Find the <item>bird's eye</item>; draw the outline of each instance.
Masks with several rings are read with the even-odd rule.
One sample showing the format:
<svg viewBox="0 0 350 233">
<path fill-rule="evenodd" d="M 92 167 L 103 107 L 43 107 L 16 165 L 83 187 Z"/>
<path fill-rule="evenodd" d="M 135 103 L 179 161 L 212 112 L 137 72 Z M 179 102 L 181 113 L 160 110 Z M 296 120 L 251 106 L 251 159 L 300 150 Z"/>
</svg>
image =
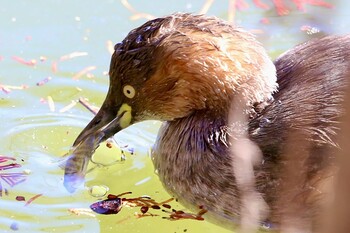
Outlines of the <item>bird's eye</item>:
<svg viewBox="0 0 350 233">
<path fill-rule="evenodd" d="M 135 87 L 133 87 L 130 85 L 125 85 L 123 88 L 123 92 L 126 97 L 131 99 L 132 98 L 135 96 L 136 92 L 134 88 Z"/>
</svg>

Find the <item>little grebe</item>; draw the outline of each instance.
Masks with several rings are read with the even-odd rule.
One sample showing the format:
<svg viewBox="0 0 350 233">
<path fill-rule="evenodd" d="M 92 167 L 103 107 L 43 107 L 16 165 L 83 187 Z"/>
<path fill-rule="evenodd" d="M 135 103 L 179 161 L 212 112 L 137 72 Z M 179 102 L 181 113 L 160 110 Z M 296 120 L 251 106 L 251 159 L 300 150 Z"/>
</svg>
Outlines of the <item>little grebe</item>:
<svg viewBox="0 0 350 233">
<path fill-rule="evenodd" d="M 334 175 L 333 163 L 339 119 L 343 113 L 342 105 L 347 81 L 345 74 L 350 72 L 350 36 L 331 36 L 304 43 L 281 55 L 273 64 L 263 48 L 252 34 L 216 18 L 179 13 L 162 18 L 154 19 L 131 31 L 124 40 L 116 45 L 110 67 L 110 86 L 106 99 L 98 113 L 77 138 L 73 145 L 77 145 L 99 130 L 105 132 L 103 140 L 134 123 L 152 119 L 164 121 L 152 154 L 152 158 L 160 179 L 167 190 L 185 205 L 192 209 L 202 205 L 207 209 L 210 217 L 217 221 L 229 223 L 240 221 L 243 191 L 237 185 L 237 175 L 234 170 L 233 157 L 230 147 L 236 131 L 232 129 L 237 122 L 232 122 L 230 115 L 231 110 L 241 111 L 248 121 L 246 131 L 249 139 L 260 148 L 262 155 L 261 161 L 254 165 L 254 187 L 268 207 L 268 212 L 259 221 L 267 221 L 278 226 L 282 221 L 281 191 L 286 193 L 284 202 L 298 202 L 306 208 L 305 216 L 315 217 L 327 192 L 324 188 Z M 299 182 L 302 188 L 298 191 L 283 184 L 283 175 L 287 160 L 282 155 L 288 148 L 288 142 L 295 142 L 298 161 L 304 162 L 301 166 L 305 174 Z M 294 170 L 287 176 L 297 175 L 301 170 Z M 232 107 L 238 98 L 239 108 Z M 296 140 L 290 139 L 289 134 L 298 136 Z M 117 124 L 108 125 L 117 117 Z M 298 149 L 298 145 L 305 145 Z"/>
</svg>

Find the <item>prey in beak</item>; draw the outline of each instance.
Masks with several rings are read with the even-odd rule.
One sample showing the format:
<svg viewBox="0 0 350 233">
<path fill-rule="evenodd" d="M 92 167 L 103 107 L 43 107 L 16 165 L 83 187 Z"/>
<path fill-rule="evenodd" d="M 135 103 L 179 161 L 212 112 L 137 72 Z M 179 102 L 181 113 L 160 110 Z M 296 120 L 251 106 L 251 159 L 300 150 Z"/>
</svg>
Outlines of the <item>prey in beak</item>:
<svg viewBox="0 0 350 233">
<path fill-rule="evenodd" d="M 67 190 L 72 193 L 84 182 L 88 164 L 94 152 L 99 146 L 99 144 L 129 125 L 131 121 L 131 109 L 129 105 L 125 104 L 113 105 L 118 106 L 117 111 L 113 111 L 108 107 L 110 106 L 108 97 L 105 101 L 98 113 L 84 129 L 76 139 L 70 152 L 65 161 L 64 185 Z"/>
</svg>

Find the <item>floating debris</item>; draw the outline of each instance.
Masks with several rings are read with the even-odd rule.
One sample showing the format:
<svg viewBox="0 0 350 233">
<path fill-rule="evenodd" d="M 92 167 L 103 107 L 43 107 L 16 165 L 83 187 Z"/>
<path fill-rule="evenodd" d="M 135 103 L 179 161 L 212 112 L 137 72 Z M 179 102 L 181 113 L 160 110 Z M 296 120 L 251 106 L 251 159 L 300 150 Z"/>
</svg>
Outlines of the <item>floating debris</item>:
<svg viewBox="0 0 350 233">
<path fill-rule="evenodd" d="M 45 62 L 47 59 L 48 58 L 44 56 L 40 56 L 39 59 L 41 62 Z"/>
<path fill-rule="evenodd" d="M 270 22 L 271 21 L 267 18 L 262 18 L 261 20 L 260 18 L 260 23 L 265 24 L 269 24 Z"/>
<path fill-rule="evenodd" d="M 53 73 L 56 73 L 58 70 L 58 66 L 57 61 L 53 61 L 51 65 L 51 69 Z"/>
<path fill-rule="evenodd" d="M 43 195 L 44 194 L 38 194 L 34 196 L 28 200 L 24 206 L 28 206 L 30 204 L 35 200 Z"/>
<path fill-rule="evenodd" d="M 79 99 L 79 103 L 81 104 L 91 112 L 95 115 L 98 113 L 99 109 L 99 108 L 90 104 L 87 100 L 88 99 L 80 98 Z"/>
<path fill-rule="evenodd" d="M 25 197 L 23 196 L 16 196 L 16 200 L 19 201 L 25 201 Z"/>
<path fill-rule="evenodd" d="M 34 59 L 28 60 L 24 60 L 26 59 L 16 56 L 12 56 L 12 59 L 22 64 L 30 66 L 35 66 L 37 63 L 38 62 Z"/>
<path fill-rule="evenodd" d="M 15 172 L 11 173 L 0 172 L 0 178 L 11 187 L 23 182 L 26 180 L 26 175 L 22 173 Z M 16 160 L 15 158 L 7 156 L 1 155 L 0 156 L 0 171 L 2 171 L 21 167 L 21 165 L 15 162 Z M 1 181 L 0 184 L 0 197 L 2 196 L 3 192 L 4 191 L 6 195 L 8 194 L 8 190 L 4 188 L 3 187 Z"/>
<path fill-rule="evenodd" d="M 14 222 L 10 225 L 10 229 L 14 231 L 15 231 L 19 230 L 19 226 L 18 222 Z"/>
<path fill-rule="evenodd" d="M 96 216 L 91 209 L 83 208 L 72 208 L 68 209 L 68 211 L 78 216 L 80 215 L 84 215 L 94 217 Z"/>
<path fill-rule="evenodd" d="M 0 91 L 1 89 L 4 93 L 8 94 L 13 90 L 21 90 L 26 89 L 29 87 L 26 85 L 16 86 L 10 85 L 6 85 L 0 84 Z"/>
<path fill-rule="evenodd" d="M 47 101 L 50 111 L 53 112 L 55 111 L 55 104 L 52 97 L 50 96 L 48 96 L 47 99 Z"/>
<path fill-rule="evenodd" d="M 147 13 L 143 13 L 139 12 L 136 10 L 134 8 L 127 0 L 121 0 L 121 2 L 125 8 L 129 10 L 129 11 L 134 14 L 129 18 L 132 20 L 136 20 L 144 18 L 144 19 L 151 20 L 155 18 L 157 18 L 156 17 L 152 15 Z"/>
<path fill-rule="evenodd" d="M 113 146 L 113 142 L 109 141 L 108 142 L 107 140 L 106 145 L 108 148 L 112 148 Z"/>
<path fill-rule="evenodd" d="M 77 103 L 79 101 L 73 100 L 72 99 L 71 103 L 64 107 L 59 110 L 60 113 L 63 113 L 69 110 L 74 107 Z"/>
<path fill-rule="evenodd" d="M 44 79 L 36 83 L 37 86 L 41 86 L 45 84 L 53 78 L 49 76 L 50 77 L 47 77 Z"/>
<path fill-rule="evenodd" d="M 321 0 L 312 0 L 304 1 L 306 0 L 302 1 L 300 0 L 298 1 L 293 1 L 299 11 L 305 11 L 305 9 L 304 5 L 307 4 L 311 5 L 318 6 L 326 8 L 333 8 L 333 5 L 329 3 L 325 2 Z"/>
<path fill-rule="evenodd" d="M 255 0 L 254 2 L 257 7 L 261 8 L 266 10 L 270 8 L 269 5 L 268 5 L 264 3 L 259 0 Z"/>
<path fill-rule="evenodd" d="M 144 196 L 133 198 L 122 198 L 123 195 L 131 194 L 131 192 L 127 192 L 117 195 L 109 194 L 107 199 L 93 203 L 90 207 L 93 211 L 99 214 L 109 215 L 110 214 L 118 214 L 124 206 L 131 207 L 140 207 L 140 213 L 134 213 L 137 218 L 148 216 L 160 216 L 148 212 L 150 209 L 159 210 L 170 215 L 167 217 L 163 217 L 163 219 L 173 220 L 190 219 L 197 220 L 201 221 L 204 220 L 203 216 L 207 211 L 203 206 L 199 206 L 199 212 L 195 214 L 186 212 L 181 210 L 177 210 L 173 209 L 170 212 L 171 206 L 169 203 L 175 199 L 171 198 L 162 202 L 157 202 L 153 199 L 148 196 Z"/>
<path fill-rule="evenodd" d="M 202 217 L 206 212 L 207 214 L 207 210 L 202 206 L 199 206 L 200 211 L 196 214 L 190 213 L 185 212 L 181 210 L 177 210 L 173 209 L 172 211 L 163 210 L 163 212 L 169 213 L 171 215 L 168 217 L 164 217 L 164 219 L 173 220 L 190 219 L 202 221 L 205 219 Z"/>
<path fill-rule="evenodd" d="M 73 80 L 77 80 L 84 75 L 91 71 L 96 69 L 96 66 L 89 66 L 80 71 L 76 74 L 73 76 Z"/>
<path fill-rule="evenodd" d="M 24 169 L 23 172 L 23 174 L 27 175 L 31 174 L 32 171 L 29 169 Z"/>
<path fill-rule="evenodd" d="M 304 26 L 301 26 L 300 30 L 305 32 L 310 35 L 315 34 L 320 32 L 320 28 L 319 30 L 318 28 L 307 25 L 302 25 Z"/>
<path fill-rule="evenodd" d="M 62 61 L 64 61 L 69 60 L 74 58 L 83 56 L 87 56 L 89 54 L 86 52 L 74 52 L 61 56 L 59 60 Z"/>
<path fill-rule="evenodd" d="M 159 203 L 147 196 L 143 196 L 134 198 L 121 198 L 121 196 L 133 193 L 131 192 L 126 192 L 118 195 L 109 194 L 107 199 L 93 203 L 90 207 L 93 211 L 97 213 L 106 215 L 119 213 L 123 206 L 134 207 L 140 207 L 140 214 L 136 214 L 137 217 L 150 216 L 157 216 L 152 214 L 146 214 L 150 208 L 159 210 L 163 204 L 166 204 L 174 200 L 174 198 L 171 198 L 165 201 Z"/>
</svg>

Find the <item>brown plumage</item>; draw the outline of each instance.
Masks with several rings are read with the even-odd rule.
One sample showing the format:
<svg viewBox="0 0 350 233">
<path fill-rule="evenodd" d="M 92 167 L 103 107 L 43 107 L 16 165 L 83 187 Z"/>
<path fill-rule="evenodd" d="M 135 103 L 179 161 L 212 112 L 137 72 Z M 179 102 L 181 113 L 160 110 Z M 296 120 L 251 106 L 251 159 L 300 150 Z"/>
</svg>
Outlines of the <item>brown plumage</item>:
<svg viewBox="0 0 350 233">
<path fill-rule="evenodd" d="M 336 137 L 339 127 L 339 118 L 342 114 L 342 103 L 347 80 L 344 74 L 350 70 L 350 36 L 338 37 L 334 36 L 302 44 L 280 56 L 273 65 L 262 47 L 251 34 L 215 18 L 185 14 L 175 14 L 167 17 L 152 20 L 131 31 L 123 41 L 115 46 L 115 52 L 112 57 L 110 69 L 110 87 L 105 101 L 100 111 L 77 138 L 74 144 L 79 144 L 118 116 L 120 120 L 120 127 L 113 126 L 113 130 L 106 129 L 105 139 L 133 123 L 150 119 L 160 120 L 165 122 L 160 131 L 152 155 L 155 167 L 165 188 L 189 208 L 196 208 L 202 204 L 208 211 L 208 216 L 215 221 L 224 222 L 230 228 L 240 221 L 243 193 L 242 187 L 237 187 L 237 174 L 234 170 L 234 156 L 229 147 L 238 135 L 247 133 L 247 140 L 259 147 L 262 152 L 262 158 L 254 165 L 255 183 L 254 188 L 268 206 L 268 214 L 261 215 L 259 221 L 271 223 L 278 228 L 285 214 L 283 205 L 284 197 L 308 208 L 305 218 L 316 219 L 326 192 L 322 188 L 333 175 L 333 148 L 337 147 Z M 288 145 L 295 145 L 297 158 L 302 164 L 296 174 L 301 174 L 298 189 L 283 184 L 287 176 L 293 175 L 293 169 L 288 174 L 288 164 L 295 162 L 288 151 Z M 244 122 L 232 122 L 230 113 L 238 110 L 248 121 L 247 126 Z M 235 130 L 237 124 L 242 132 Z M 297 136 L 290 138 L 289 133 Z M 238 106 L 231 105 L 238 102 Z M 277 70 L 277 83 L 275 65 Z"/>
</svg>

